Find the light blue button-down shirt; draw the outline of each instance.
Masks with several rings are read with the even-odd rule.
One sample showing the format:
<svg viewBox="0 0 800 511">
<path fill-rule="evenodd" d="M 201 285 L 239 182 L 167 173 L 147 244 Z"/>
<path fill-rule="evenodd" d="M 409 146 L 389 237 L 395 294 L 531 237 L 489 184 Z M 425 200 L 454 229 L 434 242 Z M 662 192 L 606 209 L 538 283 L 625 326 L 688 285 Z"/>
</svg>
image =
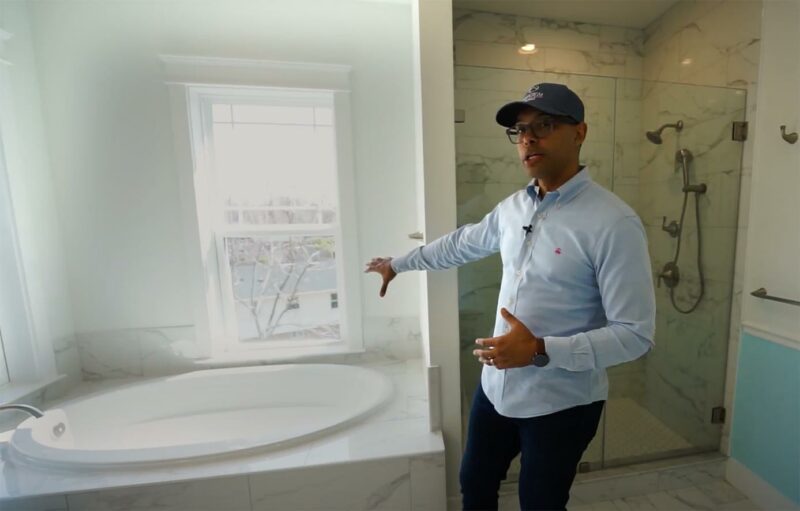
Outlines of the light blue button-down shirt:
<svg viewBox="0 0 800 511">
<path fill-rule="evenodd" d="M 536 335 L 544 339 L 550 363 L 542 368 L 532 366 L 502 370 L 484 365 L 481 379 L 483 390 L 501 415 L 520 418 L 538 416 L 608 398 L 607 367 L 634 360 L 648 352 L 654 344 L 655 300 L 645 231 L 636 213 L 617 196 L 593 182 L 585 168 L 560 187 L 539 198 L 539 189 L 535 181 L 502 201 L 478 223 L 466 225 L 391 262 L 396 273 L 412 270 L 442 270 L 480 259 L 500 251 L 503 269 L 493 336 L 502 335 L 509 328 L 499 312 L 504 306 Z M 528 234 L 522 226 L 533 226 Z"/>
</svg>

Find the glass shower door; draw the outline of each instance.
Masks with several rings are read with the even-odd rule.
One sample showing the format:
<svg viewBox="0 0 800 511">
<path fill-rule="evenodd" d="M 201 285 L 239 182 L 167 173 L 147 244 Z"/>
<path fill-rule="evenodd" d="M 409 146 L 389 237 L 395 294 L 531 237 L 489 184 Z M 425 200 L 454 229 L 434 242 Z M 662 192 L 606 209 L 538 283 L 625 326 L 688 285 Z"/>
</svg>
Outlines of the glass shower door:
<svg viewBox="0 0 800 511">
<path fill-rule="evenodd" d="M 745 90 L 726 88 L 621 79 L 617 81 L 615 154 L 614 177 L 635 176 L 638 180 L 638 197 L 632 204 L 644 223 L 648 238 L 657 302 L 655 349 L 640 360 L 609 369 L 610 395 L 604 420 L 604 467 L 720 449 L 721 425 L 717 420 L 723 402 L 733 285 L 743 142 L 732 140 L 732 122 L 745 120 Z"/>
</svg>

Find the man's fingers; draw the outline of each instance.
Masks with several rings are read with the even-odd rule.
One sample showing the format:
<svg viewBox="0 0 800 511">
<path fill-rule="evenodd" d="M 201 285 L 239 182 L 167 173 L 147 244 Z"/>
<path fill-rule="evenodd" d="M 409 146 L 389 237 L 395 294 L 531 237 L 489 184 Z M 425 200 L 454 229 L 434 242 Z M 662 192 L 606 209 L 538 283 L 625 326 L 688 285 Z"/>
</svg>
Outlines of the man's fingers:
<svg viewBox="0 0 800 511">
<path fill-rule="evenodd" d="M 496 338 L 480 338 L 475 340 L 476 344 L 486 347 L 496 347 L 498 343 L 498 339 Z"/>
<path fill-rule="evenodd" d="M 380 297 L 384 297 L 386 293 L 388 286 L 388 280 L 384 280 L 380 291 Z"/>
<path fill-rule="evenodd" d="M 484 358 L 491 359 L 495 358 L 496 353 L 491 350 L 479 350 L 477 349 L 473 351 L 473 355 Z"/>
</svg>

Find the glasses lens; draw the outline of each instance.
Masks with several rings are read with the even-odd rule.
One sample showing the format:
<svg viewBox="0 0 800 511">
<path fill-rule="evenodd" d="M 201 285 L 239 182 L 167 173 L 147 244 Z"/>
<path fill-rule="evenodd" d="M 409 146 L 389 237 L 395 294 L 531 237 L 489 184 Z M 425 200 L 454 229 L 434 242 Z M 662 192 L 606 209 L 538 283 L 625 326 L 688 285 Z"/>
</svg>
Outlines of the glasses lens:
<svg viewBox="0 0 800 511">
<path fill-rule="evenodd" d="M 552 133 L 555 126 L 555 122 L 551 119 L 548 119 L 540 121 L 531 124 L 532 131 L 537 138 L 542 138 L 546 137 Z"/>
<path fill-rule="evenodd" d="M 521 131 L 518 127 L 506 128 L 506 133 L 511 143 L 516 144 L 520 142 L 521 135 Z"/>
</svg>

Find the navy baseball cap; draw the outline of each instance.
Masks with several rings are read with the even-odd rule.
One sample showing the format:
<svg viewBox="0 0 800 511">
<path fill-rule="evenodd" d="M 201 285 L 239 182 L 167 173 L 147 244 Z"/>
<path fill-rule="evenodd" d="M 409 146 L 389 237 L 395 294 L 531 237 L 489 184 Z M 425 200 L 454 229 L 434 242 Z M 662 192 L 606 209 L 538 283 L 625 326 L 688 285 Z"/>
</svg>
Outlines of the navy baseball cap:
<svg viewBox="0 0 800 511">
<path fill-rule="evenodd" d="M 525 108 L 529 107 L 548 114 L 569 117 L 577 123 L 584 122 L 584 107 L 583 103 L 576 93 L 564 85 L 553 83 L 541 83 L 529 88 L 522 100 L 509 103 L 500 108 L 496 115 L 497 123 L 505 127 L 510 127 L 516 124 L 519 113 Z"/>
</svg>

